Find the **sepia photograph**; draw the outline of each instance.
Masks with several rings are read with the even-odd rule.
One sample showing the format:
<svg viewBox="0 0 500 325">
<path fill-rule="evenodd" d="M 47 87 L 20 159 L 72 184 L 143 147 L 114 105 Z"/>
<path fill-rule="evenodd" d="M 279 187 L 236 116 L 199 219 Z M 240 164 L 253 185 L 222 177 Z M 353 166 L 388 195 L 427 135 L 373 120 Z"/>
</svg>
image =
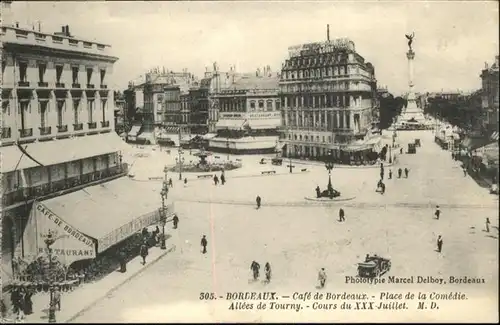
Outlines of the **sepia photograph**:
<svg viewBox="0 0 500 325">
<path fill-rule="evenodd" d="M 411 323 L 499 323 L 499 2 L 495 1 L 96 1 L 1 1 L 0 13 L 2 66 L 0 163 L 1 187 L 1 323 Z"/>
</svg>

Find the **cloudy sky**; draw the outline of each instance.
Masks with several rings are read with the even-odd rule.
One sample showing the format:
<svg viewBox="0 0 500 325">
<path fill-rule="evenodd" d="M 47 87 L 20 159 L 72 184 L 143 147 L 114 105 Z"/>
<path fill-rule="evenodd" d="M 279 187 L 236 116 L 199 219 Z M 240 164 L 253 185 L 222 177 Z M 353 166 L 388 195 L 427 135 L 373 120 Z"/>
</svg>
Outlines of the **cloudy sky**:
<svg viewBox="0 0 500 325">
<path fill-rule="evenodd" d="M 71 33 L 78 37 L 102 42 L 112 45 L 112 54 L 118 57 L 112 82 L 119 88 L 125 88 L 129 80 L 138 79 L 148 68 L 164 65 L 167 69 L 179 71 L 185 68 L 199 76 L 216 61 L 223 71 L 234 64 L 239 71 L 251 72 L 260 66 L 269 65 L 277 72 L 288 54 L 289 45 L 326 40 L 326 25 L 330 24 L 330 37 L 349 37 L 355 42 L 357 52 L 374 64 L 379 85 L 387 85 L 390 91 L 396 94 L 404 92 L 407 84 L 407 70 L 405 52 L 407 48 L 405 33 L 415 32 L 414 49 L 416 53 L 415 80 L 417 91 L 470 90 L 480 88 L 479 74 L 486 61 L 492 63 L 498 52 L 498 5 L 496 1 L 427 2 L 419 1 L 377 2 L 319 1 L 281 1 L 171 2 L 16 2 L 12 4 L 13 20 L 32 25 L 37 21 L 42 21 L 42 30 L 46 32 L 59 31 L 61 25 L 69 24 Z"/>
</svg>

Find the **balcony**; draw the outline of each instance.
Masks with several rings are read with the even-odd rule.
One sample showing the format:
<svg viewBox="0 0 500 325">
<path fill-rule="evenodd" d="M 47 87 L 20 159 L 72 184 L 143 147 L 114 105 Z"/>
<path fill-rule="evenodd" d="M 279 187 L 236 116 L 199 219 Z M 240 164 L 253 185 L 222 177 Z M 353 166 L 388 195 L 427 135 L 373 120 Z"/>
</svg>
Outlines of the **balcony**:
<svg viewBox="0 0 500 325">
<path fill-rule="evenodd" d="M 48 87 L 48 82 L 38 82 L 38 87 Z"/>
<path fill-rule="evenodd" d="M 88 128 L 91 129 L 96 129 L 97 127 L 97 123 L 95 122 L 88 122 Z"/>
<path fill-rule="evenodd" d="M 107 89 L 107 85 L 103 84 L 101 84 L 100 87 L 100 89 Z"/>
<path fill-rule="evenodd" d="M 11 128 L 9 127 L 3 127 L 2 129 L 1 138 L 4 139 L 11 138 Z"/>
<path fill-rule="evenodd" d="M 19 129 L 19 133 L 21 138 L 28 137 L 32 137 L 33 135 L 33 129 L 31 128 L 27 128 L 29 129 Z"/>
<path fill-rule="evenodd" d="M 70 193 L 85 187 L 90 183 L 100 183 L 104 181 L 108 181 L 122 176 L 128 174 L 128 165 L 125 162 L 121 165 L 115 166 L 105 170 L 94 172 L 80 176 L 77 176 L 32 187 L 21 189 L 17 189 L 3 194 L 2 197 L 3 208 L 19 203 L 25 204 L 29 201 L 35 199 L 47 199 L 59 195 Z"/>
<path fill-rule="evenodd" d="M 26 81 L 19 81 L 18 84 L 19 87 L 30 87 L 30 82 Z"/>
<path fill-rule="evenodd" d="M 57 126 L 58 132 L 59 133 L 63 133 L 68 131 L 68 126 L 66 125 L 59 125 Z"/>
<path fill-rule="evenodd" d="M 80 89 L 81 87 L 82 86 L 78 83 L 73 83 L 72 86 L 72 88 L 75 88 Z"/>
<path fill-rule="evenodd" d="M 87 84 L 86 87 L 88 89 L 94 89 L 95 87 L 95 85 L 93 84 Z"/>
<path fill-rule="evenodd" d="M 65 84 L 63 83 L 57 82 L 56 84 L 56 88 L 65 88 Z"/>
<path fill-rule="evenodd" d="M 74 125 L 73 123 L 74 131 L 78 131 L 83 130 L 83 123 L 75 123 Z"/>
<path fill-rule="evenodd" d="M 108 121 L 101 121 L 101 127 L 106 128 L 108 128 L 110 126 L 110 122 Z"/>
<path fill-rule="evenodd" d="M 40 133 L 40 135 L 50 135 L 51 133 L 51 127 L 39 127 Z"/>
</svg>

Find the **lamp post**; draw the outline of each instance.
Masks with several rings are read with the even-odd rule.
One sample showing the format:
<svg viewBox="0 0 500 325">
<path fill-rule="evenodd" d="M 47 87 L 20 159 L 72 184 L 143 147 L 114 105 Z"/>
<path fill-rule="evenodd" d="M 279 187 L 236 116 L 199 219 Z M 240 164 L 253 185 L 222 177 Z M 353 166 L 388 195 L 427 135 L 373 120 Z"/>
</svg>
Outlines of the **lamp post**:
<svg viewBox="0 0 500 325">
<path fill-rule="evenodd" d="M 328 188 L 328 192 L 332 191 L 333 189 L 331 181 L 331 172 L 334 167 L 331 150 L 329 150 L 327 160 L 325 163 L 325 167 L 328 171 L 328 175 L 329 179 L 328 184 L 327 190 Z"/>
<path fill-rule="evenodd" d="M 160 218 L 160 223 L 162 227 L 161 247 L 159 247 L 163 250 L 167 249 L 166 248 L 165 230 L 166 220 L 166 211 L 165 200 L 167 199 L 168 193 L 168 184 L 167 182 L 163 182 L 163 188 L 160 194 L 161 195 L 162 203 Z"/>
<path fill-rule="evenodd" d="M 183 152 L 181 148 L 179 148 L 178 154 L 178 158 L 176 158 L 176 162 L 178 163 L 179 167 L 179 180 L 182 180 L 182 168 L 184 161 L 184 157 L 182 157 Z"/>
<path fill-rule="evenodd" d="M 227 134 L 226 134 L 227 136 L 226 141 L 227 157 L 228 162 L 230 159 L 229 142 L 229 128 L 226 129 Z"/>
<path fill-rule="evenodd" d="M 54 234 L 50 229 L 48 233 L 45 237 L 44 242 L 46 246 L 48 254 L 49 262 L 49 270 L 48 274 L 50 298 L 49 312 L 49 316 L 48 323 L 56 323 L 55 309 L 55 305 L 53 287 L 54 283 L 53 282 L 53 277 L 54 273 L 52 267 L 53 269 L 52 258 L 52 251 L 51 246 L 55 243 Z"/>
</svg>

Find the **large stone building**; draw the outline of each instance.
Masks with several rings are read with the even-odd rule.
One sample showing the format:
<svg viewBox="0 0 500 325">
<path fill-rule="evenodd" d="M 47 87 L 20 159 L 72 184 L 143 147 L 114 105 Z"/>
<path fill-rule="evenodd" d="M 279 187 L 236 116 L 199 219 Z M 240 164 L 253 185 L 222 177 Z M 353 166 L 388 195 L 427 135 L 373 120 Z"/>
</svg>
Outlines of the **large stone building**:
<svg viewBox="0 0 500 325">
<path fill-rule="evenodd" d="M 484 120 L 483 124 L 484 128 L 494 135 L 498 141 L 499 108 L 499 59 L 498 54 L 495 58 L 495 62 L 490 66 L 486 65 L 480 76 L 482 80 L 482 107 L 484 111 Z"/>
<path fill-rule="evenodd" d="M 273 153 L 277 151 L 279 136 L 279 127 L 281 127 L 281 101 L 279 97 L 279 76 L 272 73 L 268 66 L 256 72 L 249 74 L 239 74 L 235 73 L 222 75 L 221 87 L 212 97 L 218 108 L 215 129 L 217 136 L 210 139 L 209 144 L 210 150 L 221 152 L 229 152 L 239 154 L 252 153 Z"/>
<path fill-rule="evenodd" d="M 289 48 L 289 58 L 284 62 L 281 75 L 280 85 L 283 108 L 283 135 L 286 145 L 285 154 L 291 156 L 309 157 L 319 159 L 331 153 L 337 159 L 344 160 L 359 148 L 366 148 L 361 143 L 369 133 L 372 126 L 377 97 L 374 67 L 355 51 L 355 44 L 349 39 L 330 40 L 329 35 L 326 42 L 298 45 Z"/>
<path fill-rule="evenodd" d="M 50 231 L 58 239 L 53 245 L 53 256 L 68 267 L 75 260 L 91 258 L 138 230 L 135 225 L 143 226 L 153 219 L 157 219 L 159 200 L 156 194 L 147 202 L 141 202 L 140 211 L 116 211 L 121 204 L 116 201 L 110 202 L 107 198 L 112 197 L 129 202 L 138 190 L 136 185 L 126 177 L 127 167 L 122 161 L 127 146 L 114 131 L 114 92 L 108 86 L 108 81 L 113 71 L 113 64 L 119 59 L 109 54 L 110 46 L 99 42 L 75 38 L 67 25 L 60 32 L 52 34 L 31 27 L 24 28 L 5 20 L 10 7 L 10 2 L 2 2 L 1 52 L 2 56 L 2 122 L 0 155 L 2 182 L 2 280 L 4 287 L 21 271 L 11 262 L 26 259 L 27 264 L 45 249 L 44 238 Z M 156 211 L 147 218 L 137 219 L 138 214 L 142 216 L 152 211 Z"/>
</svg>

